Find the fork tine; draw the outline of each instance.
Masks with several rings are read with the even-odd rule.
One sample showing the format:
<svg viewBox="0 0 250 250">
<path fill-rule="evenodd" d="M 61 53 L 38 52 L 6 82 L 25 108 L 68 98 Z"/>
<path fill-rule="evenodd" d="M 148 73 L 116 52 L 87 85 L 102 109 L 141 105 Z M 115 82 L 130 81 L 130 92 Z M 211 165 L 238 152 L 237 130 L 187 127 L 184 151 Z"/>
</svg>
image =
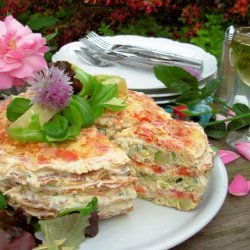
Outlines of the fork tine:
<svg viewBox="0 0 250 250">
<path fill-rule="evenodd" d="M 109 48 L 107 46 L 103 44 L 98 40 L 94 38 L 86 38 L 86 39 L 90 44 L 91 42 L 94 46 L 98 46 L 101 50 L 102 48 L 102 51 L 105 51 Z"/>
<path fill-rule="evenodd" d="M 97 58 L 95 58 L 90 54 L 92 53 L 86 50 L 88 49 L 84 48 L 80 48 L 80 50 L 75 50 L 75 51 L 79 56 L 80 58 L 91 65 L 103 67 L 105 66 L 109 66 L 110 64 L 109 62 L 103 61 Z"/>
<path fill-rule="evenodd" d="M 81 59 L 88 63 L 92 65 L 96 65 L 96 61 L 98 60 L 96 60 L 92 57 L 85 55 L 87 54 L 80 50 L 75 50 L 75 52 L 79 55 Z"/>
<path fill-rule="evenodd" d="M 88 40 L 89 39 L 92 39 L 96 42 L 100 44 L 101 46 L 106 48 L 106 49 L 112 46 L 113 45 L 109 43 L 104 40 L 103 38 L 93 31 L 91 32 L 87 35 Z"/>
<path fill-rule="evenodd" d="M 93 42 L 87 39 L 84 38 L 79 40 L 83 43 L 83 45 L 89 49 L 94 52 L 105 52 L 105 49 L 102 48 L 97 45 Z"/>
</svg>

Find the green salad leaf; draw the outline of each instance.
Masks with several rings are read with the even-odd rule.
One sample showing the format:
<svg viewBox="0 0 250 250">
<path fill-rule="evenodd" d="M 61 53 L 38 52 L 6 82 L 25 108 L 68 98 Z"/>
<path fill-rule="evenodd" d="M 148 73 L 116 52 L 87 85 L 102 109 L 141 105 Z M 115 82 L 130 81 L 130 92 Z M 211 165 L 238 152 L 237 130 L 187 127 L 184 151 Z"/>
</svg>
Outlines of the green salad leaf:
<svg viewBox="0 0 250 250">
<path fill-rule="evenodd" d="M 82 112 L 84 123 L 83 121 L 82 127 L 89 127 L 93 125 L 94 123 L 94 117 L 93 110 L 88 101 L 80 96 L 76 95 L 74 95 L 73 97 L 72 95 L 72 100 L 74 100 L 77 104 L 77 105 L 81 111 L 81 114 Z"/>
<path fill-rule="evenodd" d="M 6 198 L 0 191 L 0 210 L 6 209 L 8 205 L 7 202 Z"/>
<path fill-rule="evenodd" d="M 30 100 L 26 98 L 19 97 L 15 97 L 10 103 L 7 108 L 7 112 L 6 115 L 9 121 L 13 122 L 15 121 L 31 107 L 31 105 L 32 105 Z"/>
<path fill-rule="evenodd" d="M 72 66 L 72 68 L 75 72 L 75 78 L 79 80 L 82 83 L 83 87 L 80 93 L 78 93 L 78 95 L 83 96 L 89 96 L 89 97 L 93 96 L 94 91 L 98 90 L 99 87 L 100 89 L 100 82 L 93 76 L 85 72 L 76 66 Z"/>
<path fill-rule="evenodd" d="M 67 135 L 69 123 L 68 119 L 61 115 L 57 114 L 53 117 L 54 118 L 43 125 L 43 130 L 46 135 L 50 137 L 59 138 L 65 137 L 66 133 Z"/>
<path fill-rule="evenodd" d="M 122 100 L 116 97 L 113 97 L 112 99 L 105 103 L 104 102 L 104 107 L 111 111 L 115 111 L 116 112 L 124 110 L 124 109 L 126 106 L 126 105 L 125 101 Z"/>
<path fill-rule="evenodd" d="M 93 197 L 91 201 L 88 203 L 86 207 L 80 208 L 82 207 L 78 208 L 73 208 L 65 210 L 59 213 L 58 217 L 63 216 L 69 214 L 71 214 L 77 212 L 78 212 L 83 216 L 90 214 L 95 211 L 97 207 L 98 199 L 95 197 Z"/>
<path fill-rule="evenodd" d="M 97 198 L 93 197 L 91 201 L 87 205 L 86 207 L 81 208 L 69 209 L 64 211 L 57 217 L 52 219 L 39 221 L 40 227 L 41 225 L 41 230 L 44 235 L 45 240 L 42 246 L 40 246 L 36 249 L 60 250 L 58 249 L 73 249 L 71 250 L 79 249 L 80 244 L 84 241 L 85 237 L 84 231 L 89 224 L 89 219 L 92 212 L 96 211 L 97 207 Z"/>
<path fill-rule="evenodd" d="M 15 128 L 8 128 L 7 131 L 10 137 L 20 141 L 22 142 L 26 142 L 30 141 L 34 142 L 35 141 L 40 141 L 44 142 L 47 141 L 46 138 L 45 134 L 41 127 L 38 114 L 34 114 L 31 118 L 31 120 L 29 124 L 26 128 L 19 128 L 21 127 Z"/>
<path fill-rule="evenodd" d="M 31 119 L 30 123 L 23 119 L 22 124 L 27 122 L 27 126 L 25 128 L 17 127 L 9 127 L 8 132 L 9 136 L 17 140 L 24 142 L 32 141 L 53 142 L 58 142 L 70 139 L 75 139 L 82 128 L 86 128 L 92 126 L 97 118 L 103 114 L 105 108 L 112 111 L 123 111 L 126 107 L 125 101 L 118 98 L 118 83 L 113 81 L 112 78 L 106 79 L 103 84 L 102 81 L 74 66 L 75 73 L 75 77 L 80 80 L 83 85 L 81 92 L 76 95 L 72 95 L 68 104 L 64 109 L 52 114 L 52 116 L 43 123 L 39 123 L 39 113 Z M 30 100 L 25 98 L 14 98 L 8 108 L 7 116 L 10 121 L 14 121 L 21 116 L 23 117 L 26 111 L 32 109 Z M 41 112 L 44 110 L 42 106 L 37 105 L 37 113 Z"/>
</svg>

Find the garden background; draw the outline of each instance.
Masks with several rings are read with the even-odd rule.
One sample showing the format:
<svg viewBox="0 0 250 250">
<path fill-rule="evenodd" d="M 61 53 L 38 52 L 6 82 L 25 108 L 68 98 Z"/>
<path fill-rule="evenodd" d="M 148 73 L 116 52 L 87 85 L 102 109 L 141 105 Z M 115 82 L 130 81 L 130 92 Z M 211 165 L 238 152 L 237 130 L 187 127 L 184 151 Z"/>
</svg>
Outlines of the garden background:
<svg viewBox="0 0 250 250">
<path fill-rule="evenodd" d="M 212 0 L 206 1 L 182 0 L 105 0 L 30 0 L 0 0 L 0 19 L 2 20 L 6 15 L 11 14 L 22 23 L 28 25 L 35 32 L 41 32 L 46 38 L 51 51 L 47 53 L 46 58 L 49 61 L 52 54 L 65 44 L 77 40 L 82 37 L 88 32 L 93 30 L 102 35 L 133 34 L 145 36 L 164 37 L 183 42 L 188 42 L 199 46 L 217 57 L 219 63 L 220 62 L 222 50 L 222 44 L 224 37 L 224 32 L 229 25 L 250 25 L 250 14 L 249 12 L 250 0 Z"/>
</svg>

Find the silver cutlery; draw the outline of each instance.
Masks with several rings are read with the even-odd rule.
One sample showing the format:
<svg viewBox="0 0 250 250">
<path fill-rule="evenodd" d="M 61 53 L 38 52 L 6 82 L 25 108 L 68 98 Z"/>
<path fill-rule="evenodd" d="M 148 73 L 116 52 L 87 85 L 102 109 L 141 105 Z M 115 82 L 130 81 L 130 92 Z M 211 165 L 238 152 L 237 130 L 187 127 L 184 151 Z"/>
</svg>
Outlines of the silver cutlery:
<svg viewBox="0 0 250 250">
<path fill-rule="evenodd" d="M 204 63 L 200 60 L 189 58 L 172 53 L 155 50 L 152 50 L 144 48 L 138 46 L 128 45 L 115 44 L 111 44 L 107 42 L 101 37 L 99 35 L 92 31 L 84 38 L 80 39 L 80 40 L 85 46 L 90 48 L 93 50 L 104 53 L 126 53 L 133 54 L 139 57 L 154 58 L 156 59 L 169 60 L 185 62 L 189 65 L 185 66 L 190 66 L 195 65 L 197 69 L 198 68 L 202 69 Z"/>
<path fill-rule="evenodd" d="M 156 65 L 166 65 L 171 66 L 175 65 L 176 66 L 184 67 L 188 66 L 186 62 L 182 62 L 169 60 L 165 60 L 152 58 L 142 58 L 135 56 L 128 56 L 120 54 L 107 54 L 99 52 L 95 52 L 88 49 L 90 48 L 85 48 L 81 47 L 80 50 L 75 50 L 75 51 L 80 58 L 86 62 L 92 65 L 97 65 L 95 66 L 103 67 L 113 65 L 123 64 L 131 66 L 136 65 L 136 66 L 147 67 L 152 67 Z"/>
</svg>

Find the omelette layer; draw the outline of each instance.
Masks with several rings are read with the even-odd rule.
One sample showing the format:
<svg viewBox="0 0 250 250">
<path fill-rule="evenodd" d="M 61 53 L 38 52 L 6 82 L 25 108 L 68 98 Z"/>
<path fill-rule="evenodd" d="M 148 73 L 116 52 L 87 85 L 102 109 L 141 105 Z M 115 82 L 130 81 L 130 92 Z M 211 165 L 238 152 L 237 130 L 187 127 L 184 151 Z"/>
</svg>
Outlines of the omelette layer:
<svg viewBox="0 0 250 250">
<path fill-rule="evenodd" d="M 164 169 L 164 166 L 158 165 L 145 164 L 134 162 L 133 165 L 136 171 L 138 180 L 136 183 L 136 189 L 138 197 L 150 200 L 160 205 L 164 205 L 176 208 L 182 210 L 189 210 L 195 208 L 199 204 L 207 186 L 210 174 L 210 170 L 198 170 L 194 168 L 180 166 L 176 166 L 172 165 L 171 168 Z"/>
<path fill-rule="evenodd" d="M 9 204 L 16 208 L 20 207 L 29 214 L 42 218 L 47 218 L 56 215 L 63 210 L 76 207 L 84 207 L 95 195 L 98 199 L 98 207 L 100 218 L 105 218 L 131 211 L 133 207 L 132 201 L 136 196 L 134 185 L 136 179 L 134 175 L 134 170 L 131 169 L 131 162 L 126 153 L 114 144 L 94 127 L 82 130 L 77 139 L 60 143 L 23 143 L 12 139 L 7 135 L 6 128 L 8 123 L 5 113 L 7 102 L 2 102 L 0 110 L 0 191 L 6 195 Z"/>
<path fill-rule="evenodd" d="M 147 122 L 138 123 L 133 127 L 125 129 L 114 136 L 114 142 L 120 147 L 127 152 L 128 156 L 133 160 L 133 164 L 138 180 L 136 183 L 136 190 L 139 197 L 150 200 L 157 204 L 176 208 L 187 211 L 196 208 L 201 201 L 207 187 L 211 168 L 212 168 L 214 155 L 208 143 L 207 137 L 203 130 L 199 125 L 192 122 L 187 122 L 171 119 L 167 119 L 164 124 L 154 124 Z"/>
<path fill-rule="evenodd" d="M 136 193 L 133 184 L 124 185 L 124 186 L 120 188 L 108 189 L 101 189 L 93 188 L 90 190 L 83 192 L 74 193 L 74 194 L 69 193 L 55 194 L 57 193 L 52 194 L 44 192 L 37 192 L 27 187 L 20 186 L 14 187 L 8 190 L 5 194 L 10 199 L 10 203 L 15 209 L 19 206 L 28 210 L 31 215 L 39 217 L 47 217 L 56 216 L 60 212 L 67 209 L 86 206 L 87 204 L 92 198 L 94 196 L 98 198 L 98 202 L 99 216 L 102 218 L 106 218 L 123 213 L 123 211 L 128 211 L 132 210 L 133 205 L 132 200 L 136 198 Z M 36 214 L 39 211 L 43 211 L 42 215 Z M 34 214 L 30 211 L 34 210 Z"/>
</svg>

